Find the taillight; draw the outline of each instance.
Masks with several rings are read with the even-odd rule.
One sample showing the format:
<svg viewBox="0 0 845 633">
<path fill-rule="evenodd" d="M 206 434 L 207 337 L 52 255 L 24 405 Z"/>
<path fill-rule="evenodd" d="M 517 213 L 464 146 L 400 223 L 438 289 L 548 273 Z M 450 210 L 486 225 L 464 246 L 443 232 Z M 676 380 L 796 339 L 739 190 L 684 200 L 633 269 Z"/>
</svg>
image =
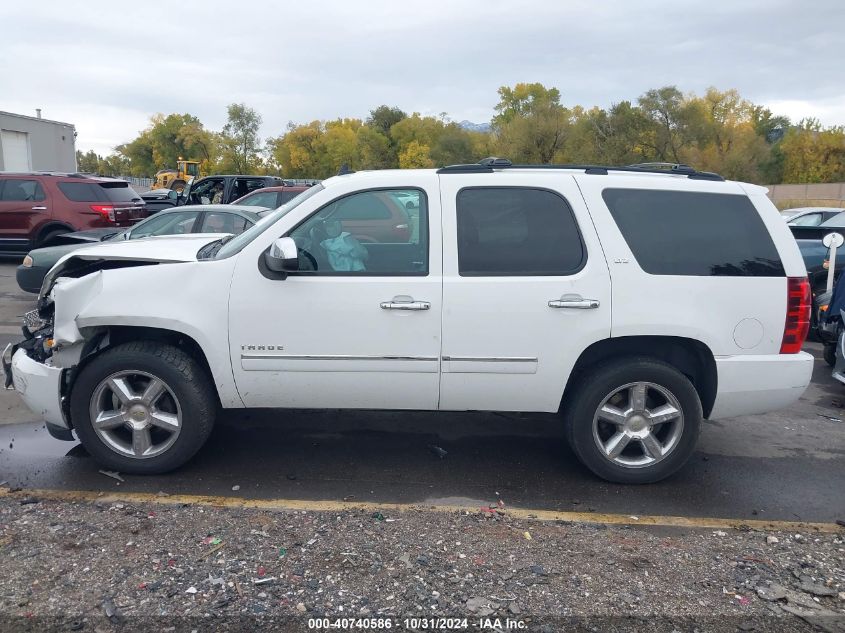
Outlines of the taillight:
<svg viewBox="0 0 845 633">
<path fill-rule="evenodd" d="M 780 354 L 792 354 L 800 351 L 809 329 L 811 305 L 812 301 L 809 281 L 807 277 L 788 277 L 787 282 L 787 302 L 785 326 L 780 350 Z"/>
<path fill-rule="evenodd" d="M 112 222 L 116 220 L 114 207 L 109 205 L 90 205 L 90 208 L 94 211 L 102 215 L 106 219 Z"/>
</svg>

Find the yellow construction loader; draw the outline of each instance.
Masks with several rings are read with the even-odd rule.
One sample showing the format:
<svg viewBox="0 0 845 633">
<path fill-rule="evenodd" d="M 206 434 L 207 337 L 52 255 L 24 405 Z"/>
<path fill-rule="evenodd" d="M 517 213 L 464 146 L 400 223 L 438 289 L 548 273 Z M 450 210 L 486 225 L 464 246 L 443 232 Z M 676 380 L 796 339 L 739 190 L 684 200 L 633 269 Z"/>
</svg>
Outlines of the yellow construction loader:
<svg viewBox="0 0 845 633">
<path fill-rule="evenodd" d="M 180 158 L 175 169 L 165 169 L 158 171 L 155 175 L 155 179 L 151 189 L 170 189 L 178 192 L 182 192 L 189 182 L 200 175 L 199 168 L 200 163 L 197 161 L 184 160 Z"/>
</svg>

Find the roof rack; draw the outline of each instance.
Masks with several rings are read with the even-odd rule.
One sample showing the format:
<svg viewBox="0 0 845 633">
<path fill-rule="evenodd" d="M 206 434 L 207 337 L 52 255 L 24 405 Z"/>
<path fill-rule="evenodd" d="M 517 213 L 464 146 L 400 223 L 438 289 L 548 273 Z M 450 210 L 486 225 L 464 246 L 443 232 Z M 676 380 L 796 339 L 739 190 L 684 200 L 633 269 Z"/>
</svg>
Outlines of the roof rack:
<svg viewBox="0 0 845 633">
<path fill-rule="evenodd" d="M 646 163 L 624 166 L 610 166 L 583 164 L 513 164 L 508 159 L 496 157 L 481 159 L 478 163 L 453 165 L 439 168 L 436 173 L 491 173 L 496 170 L 515 168 L 530 169 L 554 169 L 583 170 L 585 174 L 598 175 L 607 175 L 609 171 L 661 174 L 668 175 L 679 175 L 694 179 L 718 181 L 724 181 L 723 177 L 718 174 L 710 172 L 701 172 L 688 165 L 677 163 Z"/>
</svg>

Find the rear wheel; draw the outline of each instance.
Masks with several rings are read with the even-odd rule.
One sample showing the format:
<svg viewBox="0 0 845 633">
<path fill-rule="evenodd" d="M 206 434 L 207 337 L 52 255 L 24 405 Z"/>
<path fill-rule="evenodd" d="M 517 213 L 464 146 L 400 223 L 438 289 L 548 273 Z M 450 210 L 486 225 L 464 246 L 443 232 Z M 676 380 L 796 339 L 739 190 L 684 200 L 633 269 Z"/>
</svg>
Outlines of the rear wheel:
<svg viewBox="0 0 845 633">
<path fill-rule="evenodd" d="M 668 477 L 684 465 L 694 450 L 702 419 L 702 408 L 697 392 L 687 377 L 668 364 L 650 358 L 630 358 L 610 361 L 614 363 L 586 373 L 573 388 L 573 394 L 568 400 L 563 413 L 571 446 L 579 460 L 596 475 L 609 481 L 628 484 L 651 483 Z"/>
<path fill-rule="evenodd" d="M 70 401 L 72 422 L 83 445 L 97 462 L 121 472 L 136 474 L 158 474 L 177 468 L 189 460 L 205 442 L 212 429 L 216 412 L 216 401 L 211 384 L 203 368 L 190 356 L 176 347 L 152 341 L 140 341 L 123 344 L 105 351 L 84 367 L 74 384 Z"/>
<path fill-rule="evenodd" d="M 52 241 L 56 238 L 62 235 L 69 233 L 70 231 L 66 229 L 54 229 L 44 233 L 41 237 L 40 235 L 36 245 L 37 248 L 51 246 Z"/>
</svg>

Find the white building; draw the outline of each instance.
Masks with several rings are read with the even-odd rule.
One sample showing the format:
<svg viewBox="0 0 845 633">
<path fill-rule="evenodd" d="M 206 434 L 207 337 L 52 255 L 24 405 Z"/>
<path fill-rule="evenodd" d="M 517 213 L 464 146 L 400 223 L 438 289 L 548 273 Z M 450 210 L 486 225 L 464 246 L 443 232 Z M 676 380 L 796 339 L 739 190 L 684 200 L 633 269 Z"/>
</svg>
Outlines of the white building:
<svg viewBox="0 0 845 633">
<path fill-rule="evenodd" d="M 0 111 L 0 171 L 44 171 L 75 172 L 77 168 L 75 141 L 76 131 L 72 124 L 42 119 L 38 110 L 38 116 L 33 117 Z"/>
</svg>

